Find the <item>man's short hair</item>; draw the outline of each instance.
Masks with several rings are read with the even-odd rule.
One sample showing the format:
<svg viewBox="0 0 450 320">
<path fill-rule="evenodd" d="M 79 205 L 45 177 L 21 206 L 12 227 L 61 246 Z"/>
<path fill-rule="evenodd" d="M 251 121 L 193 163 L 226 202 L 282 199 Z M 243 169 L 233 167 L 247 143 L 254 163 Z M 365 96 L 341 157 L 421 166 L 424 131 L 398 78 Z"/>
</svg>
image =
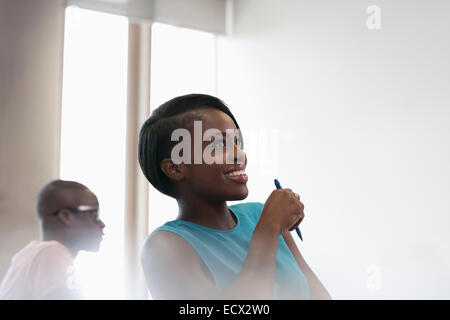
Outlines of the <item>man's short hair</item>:
<svg viewBox="0 0 450 320">
<path fill-rule="evenodd" d="M 61 204 L 64 200 L 64 193 L 69 190 L 84 190 L 88 189 L 86 186 L 80 183 L 73 181 L 57 180 L 53 180 L 44 186 L 39 193 L 36 200 L 36 210 L 39 218 L 43 218 L 48 215 L 52 213 L 56 210 L 60 209 Z"/>
</svg>

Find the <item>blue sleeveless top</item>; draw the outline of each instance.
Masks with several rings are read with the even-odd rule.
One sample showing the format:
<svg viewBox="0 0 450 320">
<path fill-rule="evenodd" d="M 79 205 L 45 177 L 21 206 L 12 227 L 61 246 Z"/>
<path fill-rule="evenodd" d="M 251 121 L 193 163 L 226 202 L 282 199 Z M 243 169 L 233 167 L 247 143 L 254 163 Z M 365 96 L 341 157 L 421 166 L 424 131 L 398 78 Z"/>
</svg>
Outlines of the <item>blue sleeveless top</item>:
<svg viewBox="0 0 450 320">
<path fill-rule="evenodd" d="M 180 220 L 169 221 L 152 232 L 164 230 L 172 232 L 180 236 L 190 244 L 200 257 L 213 275 L 216 287 L 219 291 L 223 292 L 239 273 L 245 261 L 253 232 L 261 214 L 263 204 L 258 202 L 248 202 L 229 206 L 230 211 L 236 216 L 237 224 L 232 230 L 218 230 L 202 226 L 191 222 Z M 309 299 L 309 288 L 307 280 L 281 234 L 279 240 L 276 259 L 276 266 L 273 299 Z"/>
</svg>

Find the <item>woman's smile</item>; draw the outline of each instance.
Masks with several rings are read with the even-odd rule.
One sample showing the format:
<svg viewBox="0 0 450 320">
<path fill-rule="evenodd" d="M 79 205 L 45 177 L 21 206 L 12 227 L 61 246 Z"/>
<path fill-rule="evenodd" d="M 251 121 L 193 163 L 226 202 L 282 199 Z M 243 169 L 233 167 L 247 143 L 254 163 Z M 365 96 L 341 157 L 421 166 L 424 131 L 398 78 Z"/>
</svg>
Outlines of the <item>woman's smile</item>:
<svg viewBox="0 0 450 320">
<path fill-rule="evenodd" d="M 245 165 L 242 165 L 227 171 L 224 174 L 226 178 L 241 184 L 243 184 L 247 183 L 248 179 L 248 177 L 246 173 L 245 172 Z"/>
</svg>

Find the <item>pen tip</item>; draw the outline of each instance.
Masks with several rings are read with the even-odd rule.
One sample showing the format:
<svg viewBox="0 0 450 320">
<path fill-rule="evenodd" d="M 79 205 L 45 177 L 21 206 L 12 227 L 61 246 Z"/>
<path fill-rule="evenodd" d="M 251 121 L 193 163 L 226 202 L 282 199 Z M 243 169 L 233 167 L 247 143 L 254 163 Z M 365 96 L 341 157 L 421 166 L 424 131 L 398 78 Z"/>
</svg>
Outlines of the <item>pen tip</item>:
<svg viewBox="0 0 450 320">
<path fill-rule="evenodd" d="M 297 233 L 301 241 L 303 241 L 303 238 L 299 228 L 297 226 L 296 230 L 296 234 Z"/>
</svg>

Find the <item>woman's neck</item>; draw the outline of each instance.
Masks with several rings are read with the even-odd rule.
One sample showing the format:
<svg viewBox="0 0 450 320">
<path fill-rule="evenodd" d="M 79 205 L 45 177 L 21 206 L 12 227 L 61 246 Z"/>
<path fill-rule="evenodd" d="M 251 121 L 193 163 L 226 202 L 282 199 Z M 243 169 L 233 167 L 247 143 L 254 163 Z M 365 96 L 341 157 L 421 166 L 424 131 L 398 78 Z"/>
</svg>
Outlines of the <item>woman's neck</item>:
<svg viewBox="0 0 450 320">
<path fill-rule="evenodd" d="M 215 202 L 207 201 L 200 199 L 195 199 L 189 198 L 187 199 L 178 199 L 179 212 L 177 220 L 183 220 L 195 223 L 209 228 L 221 230 L 229 230 L 235 227 L 237 222 L 231 213 L 225 201 Z"/>
</svg>

